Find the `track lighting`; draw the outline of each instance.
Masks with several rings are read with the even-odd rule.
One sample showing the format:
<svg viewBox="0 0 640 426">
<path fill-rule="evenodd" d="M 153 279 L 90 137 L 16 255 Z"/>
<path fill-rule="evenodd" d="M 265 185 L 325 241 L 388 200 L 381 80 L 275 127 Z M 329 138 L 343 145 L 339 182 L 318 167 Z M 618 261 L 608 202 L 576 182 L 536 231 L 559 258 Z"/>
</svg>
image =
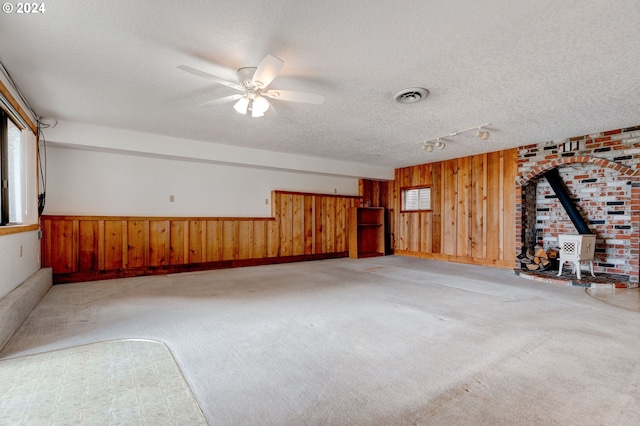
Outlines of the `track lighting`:
<svg viewBox="0 0 640 426">
<path fill-rule="evenodd" d="M 452 132 L 444 136 L 442 136 L 422 142 L 418 142 L 418 144 L 422 144 L 422 149 L 428 152 L 433 152 L 434 148 L 443 149 L 446 147 L 445 143 L 442 139 L 454 137 L 464 133 L 477 130 L 475 136 L 482 140 L 487 140 L 490 136 L 490 132 L 483 128 L 491 125 L 491 123 L 488 123 L 482 125 L 473 127 L 468 129 L 460 130 Z"/>
</svg>

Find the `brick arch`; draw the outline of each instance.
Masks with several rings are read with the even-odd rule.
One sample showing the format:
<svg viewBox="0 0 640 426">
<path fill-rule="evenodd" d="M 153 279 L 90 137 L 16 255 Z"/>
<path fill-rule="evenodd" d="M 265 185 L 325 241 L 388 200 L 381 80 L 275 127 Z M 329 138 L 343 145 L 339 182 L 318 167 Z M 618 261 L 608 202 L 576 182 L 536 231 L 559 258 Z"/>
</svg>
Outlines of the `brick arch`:
<svg viewBox="0 0 640 426">
<path fill-rule="evenodd" d="M 549 170 L 561 166 L 576 163 L 581 163 L 594 164 L 601 167 L 613 169 L 619 172 L 621 175 L 630 180 L 640 180 L 640 169 L 634 169 L 612 161 L 602 158 L 583 156 L 577 156 L 573 157 L 558 158 L 537 166 L 522 176 L 518 177 L 517 184 L 521 186 L 526 184 L 530 181 L 537 178 Z"/>
<path fill-rule="evenodd" d="M 593 164 L 602 168 L 606 168 L 618 171 L 620 180 L 626 180 L 632 182 L 631 191 L 631 199 L 634 200 L 640 199 L 640 168 L 635 169 L 603 158 L 584 156 L 576 156 L 572 157 L 555 158 L 538 165 L 524 174 L 518 176 L 516 180 L 516 212 L 522 214 L 523 188 L 532 181 L 538 178 L 550 169 L 577 163 Z M 640 279 L 640 257 L 636 254 L 628 261 L 631 268 L 627 273 L 633 286 L 637 286 Z M 524 244 L 521 239 L 523 236 L 523 224 L 520 216 L 516 220 L 516 253 L 520 253 Z M 632 218 L 630 224 L 636 230 L 640 229 L 640 213 L 638 205 L 632 204 L 632 208 L 630 213 Z M 640 249 L 640 236 L 637 231 L 631 239 L 631 250 L 637 253 Z"/>
</svg>

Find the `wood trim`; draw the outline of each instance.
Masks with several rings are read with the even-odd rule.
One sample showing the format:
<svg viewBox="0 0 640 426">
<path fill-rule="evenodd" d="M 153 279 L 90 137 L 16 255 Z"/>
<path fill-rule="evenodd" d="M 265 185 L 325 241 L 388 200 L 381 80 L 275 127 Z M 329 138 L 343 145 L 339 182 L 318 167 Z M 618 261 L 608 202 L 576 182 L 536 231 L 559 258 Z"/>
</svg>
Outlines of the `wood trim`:
<svg viewBox="0 0 640 426">
<path fill-rule="evenodd" d="M 301 192 L 289 191 L 277 190 L 273 190 L 272 193 L 277 194 L 297 195 L 310 196 L 332 197 L 339 198 L 346 198 L 361 199 L 364 197 L 357 195 L 359 196 L 354 196 L 335 194 L 327 194 L 313 193 Z"/>
<path fill-rule="evenodd" d="M 26 123 L 33 133 L 37 135 L 37 126 L 33 122 L 30 117 L 14 97 L 9 90 L 1 80 L 0 83 L 0 92 L 4 98 L 8 101 Z"/>
<path fill-rule="evenodd" d="M 29 225 L 9 225 L 0 227 L 0 236 L 33 231 L 38 230 L 39 226 L 38 224 L 33 224 Z"/>
<path fill-rule="evenodd" d="M 427 253 L 404 250 L 395 250 L 394 255 L 413 257 L 430 260 L 443 261 L 483 266 L 496 267 L 507 269 L 513 269 L 514 265 L 513 259 L 503 260 L 496 260 L 473 257 L 469 257 L 432 253 Z"/>
<path fill-rule="evenodd" d="M 162 221 L 191 220 L 189 221 L 202 220 L 206 221 L 211 220 L 222 220 L 245 221 L 274 221 L 275 217 L 187 217 L 149 216 L 117 216 L 113 215 L 107 216 L 95 216 L 91 215 L 87 216 L 81 215 L 43 215 L 41 218 L 51 220 L 112 220 L 135 221 L 143 221 L 147 220 L 156 221 Z"/>
</svg>

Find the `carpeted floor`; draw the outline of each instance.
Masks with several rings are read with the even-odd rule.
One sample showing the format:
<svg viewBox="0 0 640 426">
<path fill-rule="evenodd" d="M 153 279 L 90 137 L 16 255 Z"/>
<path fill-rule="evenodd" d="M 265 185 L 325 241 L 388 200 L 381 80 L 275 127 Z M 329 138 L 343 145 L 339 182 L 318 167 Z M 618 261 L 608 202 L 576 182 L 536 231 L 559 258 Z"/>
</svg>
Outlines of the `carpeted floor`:
<svg viewBox="0 0 640 426">
<path fill-rule="evenodd" d="M 0 354 L 5 359 L 111 339 L 138 338 L 158 340 L 167 343 L 210 425 L 264 424 L 269 425 L 331 424 L 342 425 L 562 424 L 567 425 L 636 424 L 640 418 L 639 313 L 590 297 L 583 288 L 540 283 L 517 277 L 512 271 L 391 256 L 357 260 L 343 259 L 54 286 Z"/>
</svg>

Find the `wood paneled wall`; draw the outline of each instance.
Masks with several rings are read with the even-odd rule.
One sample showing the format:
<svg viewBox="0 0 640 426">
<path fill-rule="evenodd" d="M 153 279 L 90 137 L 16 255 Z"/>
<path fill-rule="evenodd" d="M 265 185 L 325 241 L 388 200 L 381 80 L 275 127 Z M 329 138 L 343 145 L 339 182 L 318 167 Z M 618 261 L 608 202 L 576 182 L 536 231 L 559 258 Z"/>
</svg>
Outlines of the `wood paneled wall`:
<svg viewBox="0 0 640 426">
<path fill-rule="evenodd" d="M 83 280 L 181 271 L 348 256 L 347 209 L 361 204 L 361 197 L 272 191 L 272 218 L 225 218 L 66 216 L 43 216 L 41 225 L 43 230 L 42 249 L 44 267 L 52 267 L 55 282 L 85 281 Z"/>
<path fill-rule="evenodd" d="M 409 167 L 395 170 L 395 182 L 383 183 L 364 181 L 360 183 L 360 193 L 367 204 L 374 205 L 380 199 L 380 205 L 389 210 L 388 231 L 394 253 L 425 258 L 508 268 L 514 268 L 516 207 L 515 200 L 515 181 L 517 173 L 517 150 L 513 149 Z M 401 188 L 430 185 L 432 205 L 431 211 L 401 212 Z"/>
</svg>

